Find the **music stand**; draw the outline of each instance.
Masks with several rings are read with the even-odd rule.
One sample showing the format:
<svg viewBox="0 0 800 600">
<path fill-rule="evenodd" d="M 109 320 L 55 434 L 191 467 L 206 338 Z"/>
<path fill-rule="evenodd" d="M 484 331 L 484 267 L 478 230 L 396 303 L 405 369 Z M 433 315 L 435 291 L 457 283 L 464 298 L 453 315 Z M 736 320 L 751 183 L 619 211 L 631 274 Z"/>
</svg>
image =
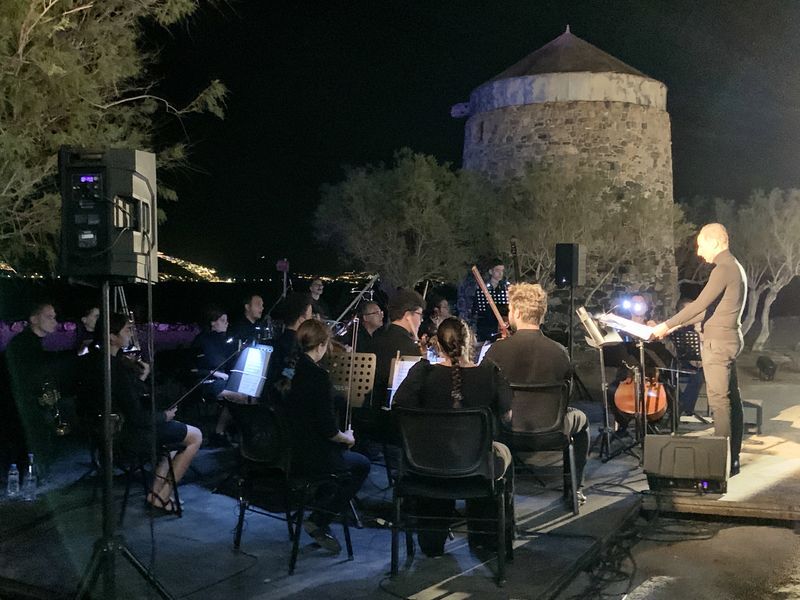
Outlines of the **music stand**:
<svg viewBox="0 0 800 600">
<path fill-rule="evenodd" d="M 646 388 L 644 342 L 652 338 L 654 328 L 647 325 L 630 320 L 609 312 L 596 317 L 599 322 L 618 331 L 621 331 L 635 338 L 637 347 L 639 351 L 639 368 L 634 367 L 634 380 L 637 384 L 635 388 L 636 396 L 635 413 L 634 417 L 636 426 L 635 430 L 636 435 L 634 440 L 628 449 L 641 444 L 640 466 L 644 459 L 644 440 L 647 434 L 647 424 L 645 404 Z"/>
<path fill-rule="evenodd" d="M 592 445 L 592 448 L 599 443 L 599 455 L 602 462 L 606 462 L 620 453 L 611 454 L 611 439 L 616 436 L 616 432 L 611 428 L 608 401 L 608 384 L 605 369 L 604 351 L 605 347 L 618 344 L 624 341 L 615 330 L 601 330 L 600 326 L 589 314 L 584 307 L 579 307 L 576 312 L 584 328 L 589 335 L 584 338 L 588 345 L 598 350 L 600 363 L 601 385 L 601 393 L 603 401 L 604 417 L 604 425 L 600 430 L 598 437 Z"/>
<path fill-rule="evenodd" d="M 680 367 L 682 363 L 694 361 L 701 361 L 701 342 L 699 333 L 691 327 L 685 327 L 672 332 L 669 336 L 675 349 L 675 357 L 678 363 L 678 367 L 676 370 L 676 404 L 680 411 L 680 406 L 677 399 L 680 388 L 680 374 L 697 374 L 687 371 L 681 370 Z M 709 421 L 694 410 L 692 415 L 704 424 L 709 424 Z M 679 421 L 679 415 L 675 420 L 677 425 Z"/>
</svg>

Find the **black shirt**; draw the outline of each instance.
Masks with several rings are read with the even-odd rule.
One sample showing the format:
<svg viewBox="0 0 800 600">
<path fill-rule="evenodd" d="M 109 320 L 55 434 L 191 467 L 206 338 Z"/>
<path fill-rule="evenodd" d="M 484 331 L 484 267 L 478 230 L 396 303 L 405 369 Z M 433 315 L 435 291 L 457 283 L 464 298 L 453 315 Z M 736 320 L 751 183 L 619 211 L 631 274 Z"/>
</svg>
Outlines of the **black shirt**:
<svg viewBox="0 0 800 600">
<path fill-rule="evenodd" d="M 266 377 L 268 383 L 273 383 L 280 377 L 285 368 L 294 366 L 300 352 L 296 331 L 286 327 L 281 335 L 275 342 Z"/>
<path fill-rule="evenodd" d="M 345 449 L 343 445 L 330 441 L 339 431 L 334 405 L 333 392 L 329 374 L 304 353 L 298 359 L 291 387 L 285 407 L 292 434 L 293 462 L 296 468 L 306 472 L 327 472 L 341 464 L 341 456 Z"/>
<path fill-rule="evenodd" d="M 454 367 L 439 365 L 432 365 L 424 358 L 410 369 L 406 378 L 395 393 L 393 405 L 415 408 L 449 409 L 454 407 L 451 395 Z M 496 416 L 501 416 L 511 409 L 511 393 L 507 383 L 502 377 L 497 367 L 492 362 L 485 362 L 476 367 L 460 369 L 461 374 L 462 392 L 461 407 L 470 408 L 486 406 L 490 407 Z"/>
<path fill-rule="evenodd" d="M 208 331 L 200 332 L 193 342 L 193 346 L 198 350 L 197 359 L 197 364 L 198 368 L 208 375 L 213 370 L 228 371 L 231 365 L 230 364 L 235 358 L 234 354 L 239 343 L 225 332 Z"/>
<path fill-rule="evenodd" d="M 260 327 L 258 326 L 258 322 L 251 322 L 246 317 L 242 317 L 232 325 L 229 331 L 229 335 L 235 340 L 244 344 L 258 339 L 260 331 Z"/>
<path fill-rule="evenodd" d="M 376 355 L 376 373 L 373 394 L 373 406 L 385 406 L 391 368 L 391 361 L 396 357 L 398 352 L 402 356 L 420 356 L 419 347 L 409 332 L 401 326 L 391 323 L 388 327 L 374 339 L 373 350 Z"/>
<path fill-rule="evenodd" d="M 666 321 L 667 326 L 671 328 L 688 324 L 700 320 L 702 330 L 706 337 L 720 340 L 741 339 L 741 317 L 747 294 L 747 278 L 741 265 L 728 250 L 723 250 L 714 259 L 715 266 L 712 270 L 708 281 L 696 300 L 688 304 L 678 313 Z"/>
<path fill-rule="evenodd" d="M 556 342 L 548 338 L 539 329 L 523 329 L 517 331 L 511 337 L 495 342 L 488 351 L 484 359 L 492 362 L 497 365 L 509 383 L 520 384 L 553 383 L 561 382 L 569 379 L 571 374 L 571 366 L 568 354 L 565 348 Z"/>
</svg>

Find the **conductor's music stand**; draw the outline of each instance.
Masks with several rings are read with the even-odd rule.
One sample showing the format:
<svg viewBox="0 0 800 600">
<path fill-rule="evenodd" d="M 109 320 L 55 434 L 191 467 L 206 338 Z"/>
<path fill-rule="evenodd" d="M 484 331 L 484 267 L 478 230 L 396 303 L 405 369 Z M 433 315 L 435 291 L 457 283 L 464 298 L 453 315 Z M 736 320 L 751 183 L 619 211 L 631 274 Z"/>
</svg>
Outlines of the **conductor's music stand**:
<svg viewBox="0 0 800 600">
<path fill-rule="evenodd" d="M 579 307 L 576 312 L 584 328 L 588 334 L 585 338 L 588 345 L 598 350 L 600 363 L 601 385 L 601 395 L 603 400 L 604 418 L 604 425 L 592 446 L 599 444 L 599 455 L 603 463 L 619 454 L 611 452 L 611 442 L 616 433 L 611 426 L 608 402 L 608 384 L 605 370 L 604 349 L 609 346 L 622 343 L 622 339 L 616 331 L 612 330 L 608 331 L 603 329 L 588 313 L 584 307 Z"/>
</svg>

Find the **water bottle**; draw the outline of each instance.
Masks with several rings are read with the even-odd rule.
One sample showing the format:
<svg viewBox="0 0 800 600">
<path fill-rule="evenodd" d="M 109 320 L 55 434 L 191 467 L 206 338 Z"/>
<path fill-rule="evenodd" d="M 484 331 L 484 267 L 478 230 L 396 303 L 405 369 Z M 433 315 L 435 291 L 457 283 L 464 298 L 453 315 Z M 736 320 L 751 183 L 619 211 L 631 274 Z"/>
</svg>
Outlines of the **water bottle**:
<svg viewBox="0 0 800 600">
<path fill-rule="evenodd" d="M 34 455 L 31 453 L 28 454 L 28 467 L 23 481 L 22 492 L 23 499 L 27 501 L 31 501 L 35 500 L 37 492 L 37 479 L 34 461 Z"/>
<path fill-rule="evenodd" d="M 19 471 L 16 464 L 12 464 L 8 472 L 7 483 L 7 499 L 13 499 L 18 497 L 20 493 L 20 478 Z"/>
</svg>

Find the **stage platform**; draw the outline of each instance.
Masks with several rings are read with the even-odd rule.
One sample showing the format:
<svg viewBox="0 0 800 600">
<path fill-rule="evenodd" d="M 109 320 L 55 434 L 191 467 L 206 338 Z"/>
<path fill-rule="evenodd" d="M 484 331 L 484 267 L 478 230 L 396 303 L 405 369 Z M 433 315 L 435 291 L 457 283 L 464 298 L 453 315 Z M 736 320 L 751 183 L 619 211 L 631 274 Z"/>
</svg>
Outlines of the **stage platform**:
<svg viewBox="0 0 800 600">
<path fill-rule="evenodd" d="M 545 487 L 525 475 L 517 480 L 516 513 L 518 529 L 514 562 L 508 566 L 506 587 L 499 588 L 494 584 L 495 560 L 490 556 L 472 554 L 462 533 L 446 544 L 444 557 L 428 558 L 419 552 L 409 563 L 401 549 L 400 575 L 389 579 L 390 531 L 376 519 L 388 519 L 390 497 L 383 469 L 375 466 L 359 497 L 364 505 L 365 528 L 353 529 L 354 561 L 324 553 L 303 533 L 296 574 L 289 577 L 287 566 L 290 547 L 284 523 L 258 515 L 248 515 L 240 551 L 232 550 L 237 505 L 233 497 L 213 492 L 235 468 L 235 449 L 202 450 L 180 491 L 186 507 L 183 519 L 168 516 L 151 519 L 144 509 L 142 491 L 135 488 L 121 533 L 135 553 L 175 597 L 195 600 L 228 597 L 248 599 L 316 598 L 348 600 L 403 597 L 418 600 L 459 600 L 469 598 L 557 598 L 559 593 L 643 508 L 717 518 L 744 517 L 787 521 L 798 519 L 800 490 L 800 408 L 797 381 L 756 382 L 747 369 L 739 371 L 744 397 L 763 399 L 763 432 L 745 437 L 742 472 L 729 481 L 728 493 L 722 496 L 655 496 L 646 491 L 648 485 L 636 458 L 624 455 L 604 464 L 593 454 L 587 465 L 586 489 L 589 500 L 576 518 L 561 501 L 560 455 L 544 453 L 536 459 Z M 90 479 L 69 487 L 84 471 L 85 453 L 77 444 L 35 503 L 0 502 L 0 598 L 67 598 L 74 592 L 100 530 L 101 504 L 91 501 L 92 483 Z M 124 561 L 117 560 L 119 598 L 148 598 L 148 588 Z M 682 423 L 682 435 L 709 435 L 709 425 Z M 581 405 L 590 416 L 594 436 L 601 416 L 599 403 Z M 120 481 L 114 489 L 118 499 L 123 489 Z M 342 540 L 341 529 L 334 525 L 334 533 Z M 592 390 L 590 374 L 582 377 Z"/>
</svg>

